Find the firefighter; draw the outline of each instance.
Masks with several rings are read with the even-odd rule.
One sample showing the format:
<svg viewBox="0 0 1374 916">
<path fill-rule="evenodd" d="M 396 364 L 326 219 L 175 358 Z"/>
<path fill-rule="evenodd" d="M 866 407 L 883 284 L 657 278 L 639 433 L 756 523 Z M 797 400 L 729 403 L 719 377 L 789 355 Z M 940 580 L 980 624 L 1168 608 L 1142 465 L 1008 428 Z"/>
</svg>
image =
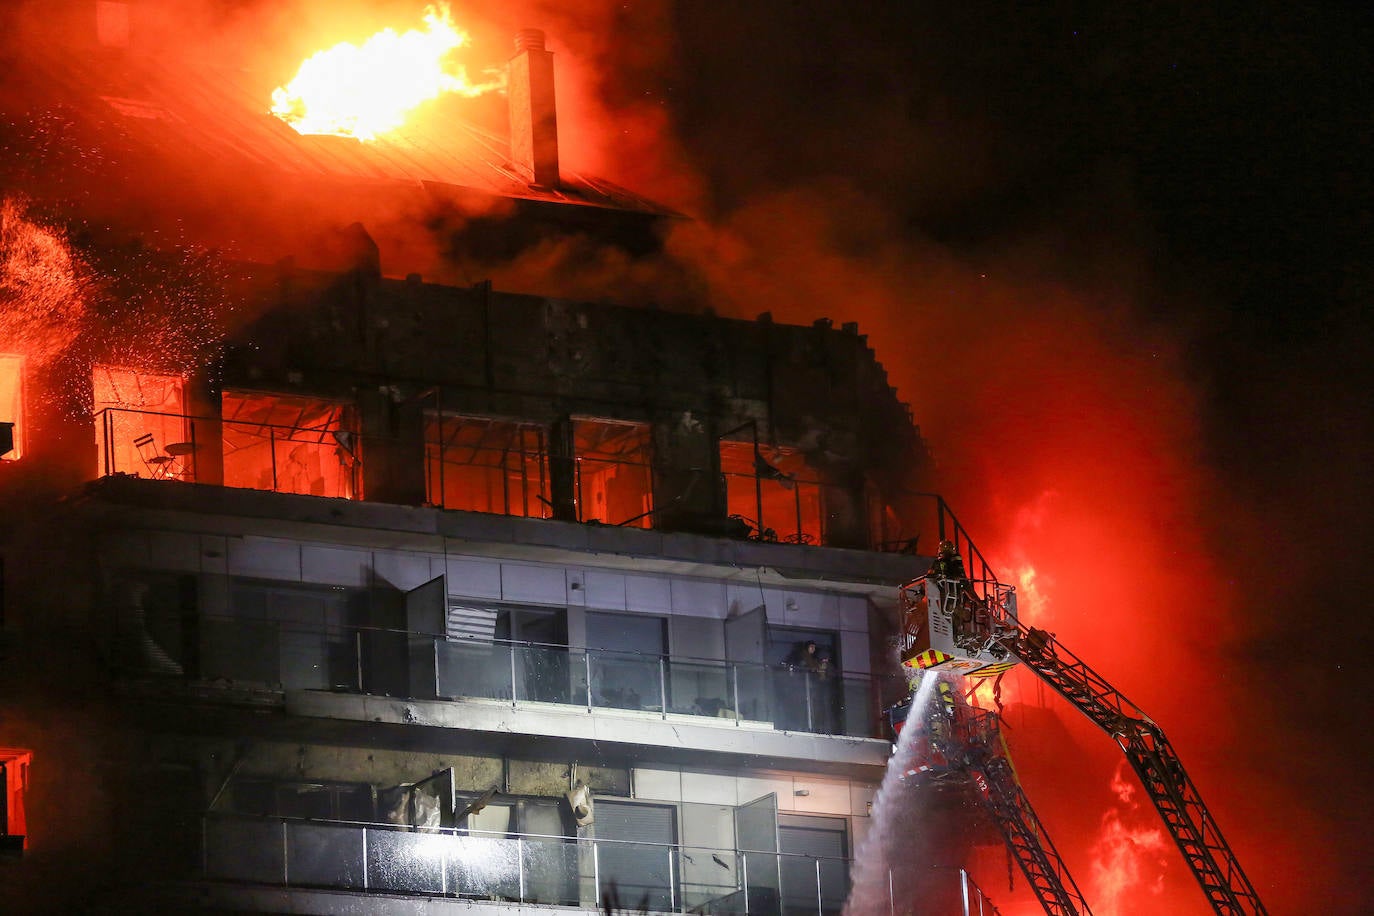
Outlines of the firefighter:
<svg viewBox="0 0 1374 916">
<path fill-rule="evenodd" d="M 948 589 L 940 596 L 947 600 L 949 595 L 957 595 L 957 603 L 952 616 L 953 623 L 956 634 L 966 630 L 973 617 L 973 605 L 977 602 L 977 598 L 968 579 L 962 558 L 951 540 L 941 540 L 938 546 L 936 556 L 927 575 L 929 579 L 935 579 Z"/>
</svg>

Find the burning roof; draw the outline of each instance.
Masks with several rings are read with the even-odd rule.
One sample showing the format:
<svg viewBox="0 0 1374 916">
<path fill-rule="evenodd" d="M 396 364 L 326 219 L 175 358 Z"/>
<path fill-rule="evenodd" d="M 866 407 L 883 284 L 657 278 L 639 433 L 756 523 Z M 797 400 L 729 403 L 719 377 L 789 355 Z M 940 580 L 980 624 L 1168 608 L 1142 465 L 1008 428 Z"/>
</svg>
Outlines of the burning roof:
<svg viewBox="0 0 1374 916">
<path fill-rule="evenodd" d="M 198 208 L 228 213 L 266 206 L 309 208 L 301 187 L 309 185 L 316 200 L 333 194 L 408 197 L 412 213 L 424 208 L 426 200 L 467 199 L 471 210 L 499 208 L 501 201 L 532 201 L 649 215 L 668 215 L 670 211 L 611 183 L 563 169 L 555 182 L 540 181 L 518 161 L 498 116 L 489 127 L 465 118 L 461 105 L 437 102 L 390 130 L 354 129 L 371 139 L 299 133 L 272 112 L 272 80 L 224 61 L 191 58 L 171 51 L 29 41 L 18 51 L 0 103 L 11 136 L 0 151 L 11 180 L 42 198 L 107 200 L 115 194 L 147 209 L 167 208 L 169 199 L 193 198 Z M 279 108 L 299 107 L 282 87 Z M 464 81 L 456 88 L 467 93 L 475 84 Z"/>
</svg>

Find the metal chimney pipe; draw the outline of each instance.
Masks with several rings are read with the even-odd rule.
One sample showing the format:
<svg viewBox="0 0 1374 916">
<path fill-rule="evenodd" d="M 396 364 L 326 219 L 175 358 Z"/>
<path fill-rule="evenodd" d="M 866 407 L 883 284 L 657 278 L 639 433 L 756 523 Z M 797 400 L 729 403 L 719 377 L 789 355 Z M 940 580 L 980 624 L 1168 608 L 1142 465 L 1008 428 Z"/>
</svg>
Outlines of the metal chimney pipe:
<svg viewBox="0 0 1374 916">
<path fill-rule="evenodd" d="M 537 29 L 524 29 L 517 33 L 515 40 L 517 52 L 509 63 L 508 95 L 510 115 L 512 163 L 525 180 L 538 187 L 555 188 L 560 184 L 553 65 L 553 54 L 545 48 L 545 33 Z"/>
</svg>

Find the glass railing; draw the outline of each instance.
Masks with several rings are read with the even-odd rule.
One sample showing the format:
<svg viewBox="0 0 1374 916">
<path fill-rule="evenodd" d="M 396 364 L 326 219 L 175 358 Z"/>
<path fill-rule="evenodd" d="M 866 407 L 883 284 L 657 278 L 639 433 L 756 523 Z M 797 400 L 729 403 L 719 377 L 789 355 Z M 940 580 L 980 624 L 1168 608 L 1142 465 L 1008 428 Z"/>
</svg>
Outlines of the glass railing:
<svg viewBox="0 0 1374 916">
<path fill-rule="evenodd" d="M 850 861 L 846 859 L 712 847 L 657 844 L 608 839 L 484 833 L 452 828 L 418 828 L 381 824 L 215 814 L 203 819 L 202 874 L 205 879 L 257 884 L 450 897 L 511 903 L 590 907 L 601 909 L 714 914 L 839 914 L 849 891 Z"/>
<path fill-rule="evenodd" d="M 310 628 L 279 620 L 237 617 L 189 617 L 126 613 L 118 618 L 114 635 L 114 660 L 120 673 L 133 676 L 165 675 L 226 684 L 363 693 L 425 699 L 482 699 L 527 707 L 548 704 L 643 715 L 658 718 L 693 717 L 718 723 L 852 737 L 882 737 L 878 704 L 903 690 L 900 677 L 889 679 L 731 661 L 641 654 L 497 640 L 449 639 L 404 631 L 361 627 Z"/>
</svg>

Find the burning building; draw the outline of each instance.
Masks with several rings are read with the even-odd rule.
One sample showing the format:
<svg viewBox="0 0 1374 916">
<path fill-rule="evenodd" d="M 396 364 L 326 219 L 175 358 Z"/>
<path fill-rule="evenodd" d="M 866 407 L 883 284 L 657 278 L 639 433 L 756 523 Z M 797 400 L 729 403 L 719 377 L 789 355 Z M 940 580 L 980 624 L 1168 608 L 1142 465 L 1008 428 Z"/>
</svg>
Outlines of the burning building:
<svg viewBox="0 0 1374 916">
<path fill-rule="evenodd" d="M 509 140 L 458 120 L 320 136 L 271 114 L 250 79 L 140 52 L 140 4 L 73 4 L 63 43 L 27 43 L 6 86 L 4 335 L 0 337 L 0 422 L 13 433 L 0 470 L 5 505 L 5 720 L 11 820 L 29 837 L 27 858 L 3 876 L 39 909 L 161 904 L 241 911 L 401 911 L 418 905 L 612 907 L 704 912 L 839 912 L 890 747 L 882 711 L 907 690 L 893 653 L 900 586 L 923 571 L 940 538 L 968 539 L 940 497 L 922 492 L 929 461 L 918 429 L 854 324 L 805 326 L 507 291 L 491 280 L 435 283 L 481 268 L 489 277 L 552 237 L 647 257 L 670 210 L 560 164 L 551 53 L 541 32 L 521 31 L 508 72 Z M 299 111 L 291 91 L 278 95 L 279 114 Z"/>
</svg>

